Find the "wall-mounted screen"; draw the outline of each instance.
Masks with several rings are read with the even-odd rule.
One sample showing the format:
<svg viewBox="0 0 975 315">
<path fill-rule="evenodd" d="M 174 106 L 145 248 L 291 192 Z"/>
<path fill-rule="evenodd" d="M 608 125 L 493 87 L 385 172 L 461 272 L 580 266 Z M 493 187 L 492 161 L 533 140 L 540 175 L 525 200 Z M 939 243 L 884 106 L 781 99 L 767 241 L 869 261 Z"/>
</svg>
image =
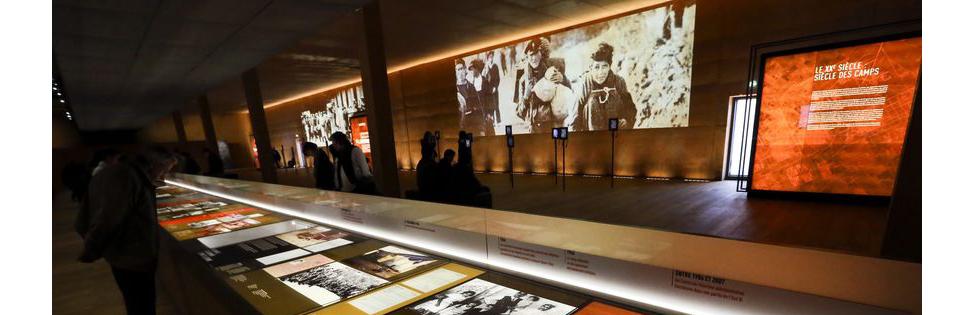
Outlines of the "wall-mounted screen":
<svg viewBox="0 0 975 315">
<path fill-rule="evenodd" d="M 921 38 L 917 37 L 772 57 L 765 59 L 759 107 L 758 128 L 751 186 L 753 190 L 826 193 L 875 196 L 889 196 L 892 190 L 913 105 L 921 61 Z"/>
<path fill-rule="evenodd" d="M 328 145 L 328 137 L 335 132 L 345 132 L 348 136 L 351 131 L 350 119 L 354 114 L 365 110 L 365 106 L 363 93 L 361 84 L 355 86 L 340 90 L 334 95 L 328 98 L 320 111 L 309 110 L 301 113 L 301 119 L 305 134 L 306 141 L 313 142 L 320 146 Z"/>
<path fill-rule="evenodd" d="M 690 95 L 695 9 L 694 1 L 677 1 L 656 8 L 529 39 L 510 45 L 455 59 L 454 65 L 461 129 L 480 136 L 503 135 L 506 125 L 511 125 L 515 134 L 546 133 L 554 127 L 568 127 L 573 131 L 606 130 L 608 118 L 619 117 L 620 129 L 687 127 L 689 119 Z"/>
</svg>

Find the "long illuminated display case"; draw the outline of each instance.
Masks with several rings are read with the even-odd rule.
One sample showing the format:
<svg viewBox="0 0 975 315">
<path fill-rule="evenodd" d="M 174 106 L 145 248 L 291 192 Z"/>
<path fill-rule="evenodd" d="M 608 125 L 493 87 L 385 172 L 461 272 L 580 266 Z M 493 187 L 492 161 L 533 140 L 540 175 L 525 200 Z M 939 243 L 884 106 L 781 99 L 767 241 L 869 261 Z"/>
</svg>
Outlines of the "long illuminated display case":
<svg viewBox="0 0 975 315">
<path fill-rule="evenodd" d="M 920 313 L 920 264 L 810 250 L 503 211 L 200 176 L 175 174 L 156 192 L 160 224 L 167 235 L 160 264 L 160 278 L 169 293 L 190 314 L 615 314 L 687 313 L 692 314 L 893 314 Z"/>
</svg>

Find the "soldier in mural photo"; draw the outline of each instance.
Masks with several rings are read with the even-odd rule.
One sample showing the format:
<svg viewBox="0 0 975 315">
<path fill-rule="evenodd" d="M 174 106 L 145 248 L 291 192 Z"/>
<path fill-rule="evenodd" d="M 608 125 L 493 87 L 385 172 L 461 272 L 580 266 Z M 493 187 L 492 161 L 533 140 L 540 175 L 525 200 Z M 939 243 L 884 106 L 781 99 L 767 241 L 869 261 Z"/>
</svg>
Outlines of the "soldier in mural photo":
<svg viewBox="0 0 975 315">
<path fill-rule="evenodd" d="M 490 136 L 494 135 L 495 114 L 493 113 L 497 111 L 497 106 L 496 87 L 493 88 L 489 78 L 485 76 L 485 63 L 480 59 L 473 59 L 468 68 L 471 78 L 469 83 L 473 89 L 475 101 L 468 100 L 469 109 L 475 112 L 479 112 L 478 117 L 483 117 L 482 120 L 481 128 L 471 131 L 480 136 Z"/>
<path fill-rule="evenodd" d="M 468 79 L 468 68 L 464 59 L 456 59 L 455 66 L 457 95 L 460 112 L 460 124 L 479 135 L 484 136 L 485 120 L 481 98 L 474 86 Z"/>
<path fill-rule="evenodd" d="M 624 79 L 612 71 L 613 55 L 614 47 L 606 43 L 600 43 L 591 56 L 592 62 L 588 71 L 584 76 L 584 80 L 577 92 L 576 113 L 571 126 L 573 130 L 608 130 L 608 118 L 619 118 L 619 129 L 632 129 L 635 123 L 637 109 L 632 97 L 628 90 Z"/>
<path fill-rule="evenodd" d="M 556 119 L 553 113 L 552 102 L 557 91 L 571 91 L 569 85 L 564 76 L 565 70 L 565 64 L 563 59 L 550 57 L 550 44 L 547 38 L 534 38 L 525 47 L 525 61 L 518 67 L 515 81 L 514 102 L 516 106 L 516 116 L 528 123 L 530 132 L 542 132 L 556 126 Z M 559 84 L 565 88 L 558 88 Z"/>
<path fill-rule="evenodd" d="M 495 50 L 491 50 L 486 53 L 487 58 L 485 62 L 484 77 L 490 89 L 490 98 L 486 105 L 486 114 L 494 126 L 501 122 L 501 116 L 499 106 L 499 87 L 502 74 L 498 65 L 495 60 L 496 57 Z"/>
</svg>

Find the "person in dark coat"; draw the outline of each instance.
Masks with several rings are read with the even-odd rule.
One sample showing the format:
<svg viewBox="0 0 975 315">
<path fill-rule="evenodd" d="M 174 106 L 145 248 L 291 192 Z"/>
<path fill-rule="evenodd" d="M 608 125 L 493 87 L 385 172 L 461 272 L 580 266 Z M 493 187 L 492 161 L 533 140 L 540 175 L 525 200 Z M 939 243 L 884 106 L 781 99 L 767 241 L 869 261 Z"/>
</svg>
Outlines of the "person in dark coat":
<svg viewBox="0 0 975 315">
<path fill-rule="evenodd" d="M 451 180 L 449 188 L 451 200 L 455 203 L 466 205 L 473 205 L 475 202 L 475 196 L 480 193 L 490 191 L 487 187 L 483 186 L 476 177 L 473 169 L 472 152 L 472 147 L 467 146 L 466 141 L 472 136 L 464 131 L 460 131 L 460 138 L 458 144 L 458 162 L 452 168 Z"/>
<path fill-rule="evenodd" d="M 482 101 L 482 95 L 479 94 L 474 85 L 468 79 L 468 69 L 466 63 L 463 59 L 456 59 L 455 64 L 456 87 L 460 113 L 460 126 L 469 130 L 482 131 L 485 129 L 485 119 Z"/>
<path fill-rule="evenodd" d="M 421 158 L 416 167 L 417 173 L 417 185 L 421 200 L 431 201 L 437 198 L 439 185 L 440 176 L 436 156 L 436 140 L 431 132 L 427 131 L 424 136 L 420 141 L 421 149 Z"/>
<path fill-rule="evenodd" d="M 334 166 L 328 154 L 314 143 L 310 142 L 304 142 L 302 146 L 302 151 L 305 156 L 310 156 L 314 158 L 313 171 L 313 176 L 315 179 L 315 187 L 319 189 L 328 190 L 335 190 L 334 174 L 335 170 Z"/>
<path fill-rule="evenodd" d="M 176 157 L 164 148 L 156 147 L 145 150 L 131 160 L 106 167 L 93 177 L 90 184 L 88 196 L 82 207 L 75 225 L 77 232 L 84 238 L 84 248 L 78 261 L 89 263 L 102 258 L 111 266 L 112 273 L 123 296 L 127 314 L 155 314 L 155 273 L 158 259 L 159 239 L 159 229 L 156 210 L 155 187 L 162 178 L 176 163 Z"/>
<path fill-rule="evenodd" d="M 370 167 L 362 149 L 352 144 L 347 135 L 342 132 L 335 132 L 330 136 L 332 153 L 335 158 L 335 180 L 336 188 L 341 191 L 358 193 L 363 194 L 375 194 L 377 191 L 372 175 Z"/>
<path fill-rule="evenodd" d="M 176 153 L 181 156 L 184 162 L 180 171 L 183 173 L 195 175 L 199 174 L 201 171 L 200 165 L 196 161 L 189 153 L 180 151 Z"/>
<path fill-rule="evenodd" d="M 481 118 L 474 133 L 480 136 L 492 136 L 495 134 L 494 129 L 495 119 L 493 114 L 497 109 L 496 89 L 492 85 L 491 79 L 485 75 L 485 63 L 479 59 L 475 59 L 470 62 L 468 70 L 472 75 L 472 80 L 468 83 L 473 89 L 473 95 L 469 96 L 474 100 L 468 99 L 469 108 Z"/>
<path fill-rule="evenodd" d="M 490 100 L 485 105 L 486 114 L 493 123 L 493 124 L 497 124 L 501 122 L 501 116 L 499 108 L 499 98 L 498 94 L 501 77 L 501 72 L 498 65 L 495 62 L 495 50 L 487 51 L 487 62 L 486 64 L 487 70 L 484 76 L 488 83 L 490 90 Z"/>
<path fill-rule="evenodd" d="M 224 177 L 224 166 L 223 161 L 219 155 L 219 154 L 208 149 L 204 149 L 204 158 L 206 159 L 208 166 L 208 170 L 204 175 L 216 177 Z"/>
</svg>

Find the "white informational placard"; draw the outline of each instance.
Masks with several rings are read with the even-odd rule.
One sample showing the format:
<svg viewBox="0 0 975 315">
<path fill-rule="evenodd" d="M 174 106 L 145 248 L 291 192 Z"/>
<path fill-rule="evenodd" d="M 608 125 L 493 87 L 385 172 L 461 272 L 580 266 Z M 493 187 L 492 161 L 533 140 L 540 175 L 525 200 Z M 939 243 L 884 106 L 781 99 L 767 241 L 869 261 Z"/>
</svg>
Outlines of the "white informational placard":
<svg viewBox="0 0 975 315">
<path fill-rule="evenodd" d="M 682 312 L 708 314 L 905 314 L 897 311 L 790 291 L 743 283 L 711 276 L 635 263 L 516 241 L 495 236 L 488 236 L 488 261 L 501 266 L 510 266 L 519 272 L 551 279 L 560 279 L 572 283 L 587 284 L 617 295 L 639 297 L 643 300 L 659 301 L 661 305 L 680 305 Z"/>
<path fill-rule="evenodd" d="M 314 226 L 313 224 L 299 220 L 289 220 L 236 231 L 227 233 L 204 237 L 198 239 L 201 243 L 210 248 L 216 248 L 248 241 L 256 239 L 275 235 L 290 232 L 296 230 L 308 228 Z"/>
</svg>

